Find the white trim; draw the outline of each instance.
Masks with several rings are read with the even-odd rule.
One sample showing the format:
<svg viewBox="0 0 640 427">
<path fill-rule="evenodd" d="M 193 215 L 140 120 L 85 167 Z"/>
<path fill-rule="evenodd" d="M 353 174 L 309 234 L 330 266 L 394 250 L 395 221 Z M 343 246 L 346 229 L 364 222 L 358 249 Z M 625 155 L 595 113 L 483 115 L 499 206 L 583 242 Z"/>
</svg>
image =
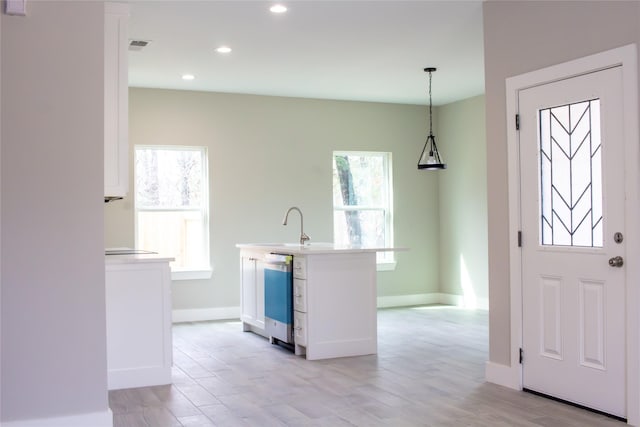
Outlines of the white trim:
<svg viewBox="0 0 640 427">
<path fill-rule="evenodd" d="M 440 294 L 436 293 L 426 293 L 422 294 L 399 295 L 393 296 L 385 296 L 377 297 L 377 308 L 401 307 L 406 306 L 437 304 L 440 304 Z"/>
<path fill-rule="evenodd" d="M 133 368 L 115 369 L 108 370 L 108 390 L 117 390 L 122 389 L 163 385 L 167 385 L 172 383 L 171 361 L 165 362 L 166 355 L 160 364 L 145 366 L 137 366 Z"/>
<path fill-rule="evenodd" d="M 623 90 L 625 138 L 625 174 L 626 201 L 625 222 L 626 234 L 630 237 L 626 245 L 626 258 L 633 261 L 640 259 L 640 225 L 637 220 L 640 216 L 640 148 L 638 141 L 640 142 L 638 94 L 638 79 L 637 44 L 628 46 L 629 51 L 626 56 L 623 63 Z M 640 293 L 637 286 L 640 275 L 640 265 L 636 262 L 631 262 L 626 265 L 626 319 L 627 351 L 626 355 L 627 367 L 627 415 L 628 423 L 634 425 L 640 424 L 640 325 Z"/>
<path fill-rule="evenodd" d="M 211 279 L 213 269 L 209 268 L 194 270 L 171 270 L 171 280 L 173 281 L 194 280 Z"/>
<path fill-rule="evenodd" d="M 476 306 L 472 307 L 465 303 L 465 299 L 463 295 L 459 295 L 444 293 L 424 293 L 422 294 L 414 294 L 377 297 L 377 307 L 381 308 L 400 307 L 438 304 L 451 305 L 463 308 L 488 310 L 488 298 L 479 298 L 476 302 Z"/>
<path fill-rule="evenodd" d="M 506 96 L 509 202 L 510 293 L 511 325 L 511 369 L 499 369 L 497 364 L 488 361 L 486 368 L 487 381 L 495 379 L 498 384 L 511 384 L 517 389 L 522 389 L 522 368 L 518 361 L 520 348 L 522 344 L 522 313 L 521 252 L 517 245 L 517 235 L 520 228 L 520 205 L 518 135 L 513 124 L 515 116 L 518 112 L 518 92 L 524 89 L 601 70 L 615 66 L 622 66 L 623 85 L 625 162 L 627 191 L 635 190 L 632 194 L 627 193 L 625 208 L 625 227 L 627 236 L 626 257 L 630 260 L 640 259 L 640 225 L 637 220 L 640 216 L 639 192 L 640 176 L 638 170 L 640 158 L 638 119 L 638 94 L 637 46 L 632 44 L 506 79 Z M 640 380 L 639 319 L 640 293 L 636 287 L 640 274 L 640 264 L 631 262 L 626 264 L 627 312 L 626 329 L 627 353 L 627 419 L 630 424 L 637 425 L 640 420 Z"/>
<path fill-rule="evenodd" d="M 518 243 L 518 232 L 521 228 L 521 220 L 519 158 L 518 133 L 512 120 L 519 111 L 518 106 L 518 91 L 512 86 L 516 83 L 511 79 L 507 79 L 506 84 L 507 138 L 508 172 L 509 214 L 510 292 L 510 329 L 511 333 L 510 340 L 511 345 L 510 364 L 514 369 L 502 371 L 505 375 L 509 374 L 514 376 L 509 380 L 499 377 L 499 384 L 512 383 L 515 389 L 522 390 L 522 369 L 519 363 L 519 350 L 522 345 L 522 307 L 521 270 L 521 253 Z M 495 371 L 489 372 L 490 366 L 496 365 L 489 361 L 486 366 L 485 374 L 488 381 L 493 382 L 490 378 L 494 378 Z"/>
<path fill-rule="evenodd" d="M 451 294 L 445 293 L 439 293 L 440 299 L 440 304 L 452 305 L 463 308 L 473 309 L 488 310 L 489 308 L 489 302 L 488 298 L 476 298 L 472 300 L 468 300 L 464 295 Z"/>
<path fill-rule="evenodd" d="M 485 377 L 486 381 L 492 383 L 513 389 L 521 390 L 521 385 L 519 381 L 514 381 L 514 378 L 518 377 L 519 368 L 487 361 L 485 365 Z"/>
<path fill-rule="evenodd" d="M 463 296 L 454 294 L 441 293 L 436 295 L 438 295 L 438 303 L 442 304 L 455 306 L 459 307 L 464 305 L 463 300 Z"/>
<path fill-rule="evenodd" d="M 84 427 L 88 426 L 97 427 L 113 427 L 113 415 L 111 409 L 104 410 L 106 411 L 71 415 L 57 417 L 9 421 L 1 422 L 2 427 Z"/>
<path fill-rule="evenodd" d="M 376 267 L 376 271 L 380 272 L 381 271 L 393 271 L 395 270 L 397 265 L 397 261 L 380 261 L 382 262 L 377 262 Z"/>
<path fill-rule="evenodd" d="M 410 306 L 439 304 L 465 307 L 463 296 L 443 293 L 425 293 L 423 294 L 417 294 L 390 296 L 377 297 L 377 308 L 403 307 Z M 180 309 L 172 311 L 172 323 L 177 323 L 220 320 L 239 319 L 241 314 L 239 305 L 234 307 L 221 307 L 197 309 Z M 477 309 L 488 309 L 488 299 L 482 298 L 478 300 Z"/>
<path fill-rule="evenodd" d="M 172 311 L 173 323 L 208 321 L 217 320 L 240 319 L 240 306 L 235 306 L 233 307 L 222 307 L 198 309 L 180 309 Z"/>
</svg>

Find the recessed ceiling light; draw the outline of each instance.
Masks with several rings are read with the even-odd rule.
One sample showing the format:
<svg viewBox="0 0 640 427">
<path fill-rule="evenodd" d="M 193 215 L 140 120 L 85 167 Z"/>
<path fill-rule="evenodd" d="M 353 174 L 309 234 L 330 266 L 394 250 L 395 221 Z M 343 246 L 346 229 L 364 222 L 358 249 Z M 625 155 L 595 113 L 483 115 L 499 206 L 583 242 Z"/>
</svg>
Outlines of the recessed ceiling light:
<svg viewBox="0 0 640 427">
<path fill-rule="evenodd" d="M 191 74 L 183 74 L 182 77 L 183 80 L 194 80 L 195 78 L 195 76 Z"/>
<path fill-rule="evenodd" d="M 222 47 L 219 47 L 215 50 L 219 53 L 229 53 L 233 50 L 229 47 L 225 46 L 220 46 Z"/>
<path fill-rule="evenodd" d="M 270 10 L 273 14 L 274 13 L 278 14 L 283 13 L 287 11 L 287 7 L 281 4 L 276 4 L 272 6 L 271 5 Z"/>
</svg>

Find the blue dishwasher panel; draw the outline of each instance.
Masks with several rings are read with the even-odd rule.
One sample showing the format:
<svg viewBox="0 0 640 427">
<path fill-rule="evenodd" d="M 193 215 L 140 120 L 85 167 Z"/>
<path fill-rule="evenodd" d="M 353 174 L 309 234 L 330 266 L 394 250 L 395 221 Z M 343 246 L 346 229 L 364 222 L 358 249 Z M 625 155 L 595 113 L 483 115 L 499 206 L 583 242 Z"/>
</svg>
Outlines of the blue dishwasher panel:
<svg viewBox="0 0 640 427">
<path fill-rule="evenodd" d="M 280 269 L 278 265 L 266 265 L 264 270 L 265 278 L 265 316 L 286 324 L 291 324 L 293 320 L 292 278 L 292 272 L 286 268 Z"/>
<path fill-rule="evenodd" d="M 272 253 L 265 256 L 264 275 L 265 309 L 265 330 L 270 339 L 271 343 L 285 342 L 283 343 L 293 344 L 293 292 L 292 255 L 276 254 Z"/>
</svg>

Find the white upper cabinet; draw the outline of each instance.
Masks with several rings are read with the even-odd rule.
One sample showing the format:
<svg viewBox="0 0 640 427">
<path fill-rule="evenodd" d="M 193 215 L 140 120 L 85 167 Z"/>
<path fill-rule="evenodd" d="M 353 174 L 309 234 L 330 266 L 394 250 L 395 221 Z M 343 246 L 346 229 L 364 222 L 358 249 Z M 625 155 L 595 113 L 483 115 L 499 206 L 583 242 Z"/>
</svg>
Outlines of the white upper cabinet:
<svg viewBox="0 0 640 427">
<path fill-rule="evenodd" d="M 128 190 L 128 59 L 128 30 L 129 6 L 126 4 L 106 2 L 105 7 L 105 31 L 104 50 L 105 54 L 104 67 L 104 103 L 104 177 L 105 197 L 124 197 Z"/>
</svg>

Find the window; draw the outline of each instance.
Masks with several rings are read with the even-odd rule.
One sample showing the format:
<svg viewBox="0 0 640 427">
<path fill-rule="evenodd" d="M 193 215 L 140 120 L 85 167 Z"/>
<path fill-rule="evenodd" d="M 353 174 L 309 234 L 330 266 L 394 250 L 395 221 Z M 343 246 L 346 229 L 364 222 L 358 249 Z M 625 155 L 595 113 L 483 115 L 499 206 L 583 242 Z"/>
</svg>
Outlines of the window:
<svg viewBox="0 0 640 427">
<path fill-rule="evenodd" d="M 347 244 L 383 247 L 393 245 L 392 210 L 391 153 L 377 152 L 333 152 L 333 194 L 334 216 L 334 242 L 338 244 Z M 393 252 L 378 252 L 378 263 L 394 263 Z"/>
<path fill-rule="evenodd" d="M 193 279 L 210 277 L 209 243 L 207 150 L 203 147 L 135 146 L 135 198 L 136 244 L 138 248 L 155 251 L 176 258 L 171 265 L 173 279 Z"/>
<path fill-rule="evenodd" d="M 540 178 L 540 241 L 542 245 L 596 247 L 603 247 L 602 153 L 600 135 L 600 101 L 596 99 L 539 110 Z"/>
</svg>

